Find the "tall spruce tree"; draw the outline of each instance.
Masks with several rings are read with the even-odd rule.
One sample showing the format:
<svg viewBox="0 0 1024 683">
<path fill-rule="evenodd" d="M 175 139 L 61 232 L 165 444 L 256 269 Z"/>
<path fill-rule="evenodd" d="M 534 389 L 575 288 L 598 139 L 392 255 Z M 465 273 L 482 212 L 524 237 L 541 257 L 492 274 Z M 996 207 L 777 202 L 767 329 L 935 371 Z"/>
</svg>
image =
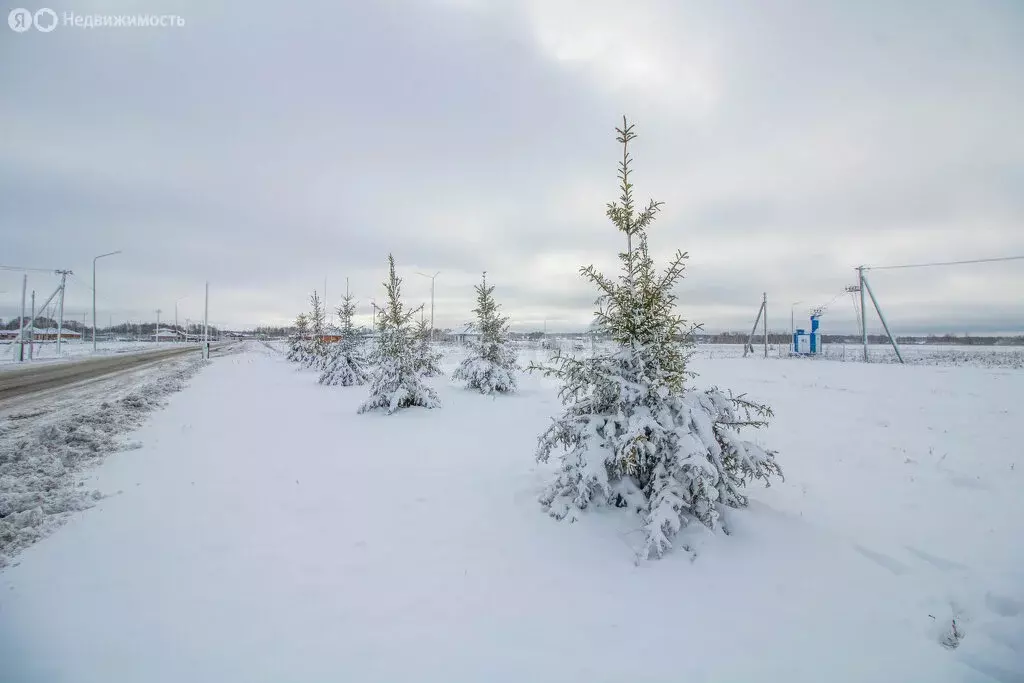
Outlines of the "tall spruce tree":
<svg viewBox="0 0 1024 683">
<path fill-rule="evenodd" d="M 452 380 L 465 382 L 467 388 L 479 390 L 483 394 L 516 392 L 517 386 L 516 372 L 520 369 L 517 364 L 515 351 L 511 346 L 508 338 L 509 318 L 499 314 L 499 306 L 493 298 L 494 286 L 487 284 L 485 271 L 481 284 L 476 286 L 477 306 L 473 311 L 478 316 L 473 326 L 479 334 L 479 339 L 470 345 L 469 354 L 454 372 Z"/>
<path fill-rule="evenodd" d="M 324 369 L 319 380 L 321 384 L 344 386 L 364 385 L 368 380 L 367 364 L 362 352 L 363 338 L 352 322 L 356 309 L 355 297 L 346 289 L 346 294 L 337 310 L 340 324 L 341 340 L 330 345 Z"/>
<path fill-rule="evenodd" d="M 434 349 L 430 339 L 431 328 L 428 322 L 421 316 L 415 327 L 414 334 L 415 341 L 414 350 L 416 368 L 422 377 L 435 377 L 443 374 L 440 365 L 442 354 Z"/>
<path fill-rule="evenodd" d="M 306 363 L 309 368 L 320 370 L 324 369 L 327 352 L 327 345 L 324 339 L 324 335 L 326 331 L 326 312 L 322 302 L 319 297 L 318 292 L 314 290 L 310 297 L 310 304 L 311 310 L 308 317 L 311 337 L 309 344 L 309 351 Z"/>
<path fill-rule="evenodd" d="M 782 475 L 773 452 L 740 437 L 743 427 L 762 427 L 771 415 L 770 408 L 713 388 L 701 391 L 687 387 L 687 380 L 695 376 L 686 365 L 692 353 L 692 334 L 695 329 L 676 313 L 672 289 L 682 276 L 687 255 L 679 250 L 663 273 L 657 273 L 648 249 L 647 232 L 662 204 L 653 201 L 638 211 L 633 196 L 629 144 L 636 136 L 626 118 L 616 131 L 624 153 L 619 168 L 621 197 L 607 206 L 607 216 L 626 237 L 626 250 L 619 254 L 621 273 L 612 279 L 588 265 L 580 273 L 599 289 L 595 326 L 614 343 L 614 351 L 580 359 L 557 353 L 552 366 L 530 366 L 562 381 L 560 397 L 566 409 L 540 437 L 536 458 L 543 463 L 556 453 L 561 461 L 558 475 L 539 500 L 553 517 L 574 519 L 589 506 L 608 504 L 639 514 L 646 537 L 639 554 L 644 557 L 666 553 L 678 531 L 694 519 L 712 530 L 721 527 L 720 507 L 744 507 L 748 502 L 741 489 L 748 481 Z"/>
<path fill-rule="evenodd" d="M 435 391 L 424 383 L 417 367 L 414 333 L 412 327 L 413 318 L 419 309 L 406 309 L 401 300 L 401 279 L 397 277 L 393 256 L 389 254 L 389 278 L 384 284 L 387 296 L 387 303 L 378 316 L 376 345 L 370 358 L 373 368 L 370 395 L 357 411 L 361 413 L 384 408 L 387 414 L 391 414 L 402 408 L 417 406 L 431 408 L 440 407 L 440 402 Z"/>
<path fill-rule="evenodd" d="M 307 362 L 309 347 L 309 324 L 307 316 L 301 312 L 296 318 L 294 326 L 295 330 L 294 334 L 289 341 L 289 350 L 287 356 L 287 360 L 303 364 Z"/>
</svg>

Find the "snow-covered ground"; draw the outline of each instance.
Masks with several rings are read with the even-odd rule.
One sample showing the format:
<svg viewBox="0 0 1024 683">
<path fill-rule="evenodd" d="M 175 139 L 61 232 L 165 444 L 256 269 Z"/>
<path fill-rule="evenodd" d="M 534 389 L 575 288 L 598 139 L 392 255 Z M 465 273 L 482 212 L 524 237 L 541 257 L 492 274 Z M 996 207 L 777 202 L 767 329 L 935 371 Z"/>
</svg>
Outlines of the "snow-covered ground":
<svg viewBox="0 0 1024 683">
<path fill-rule="evenodd" d="M 518 396 L 483 397 L 436 378 L 442 408 L 357 416 L 366 388 L 325 387 L 267 346 L 250 343 L 246 352 L 214 360 L 134 435 L 142 448 L 108 457 L 85 484 L 112 495 L 20 554 L 0 576 L 0 681 L 150 682 L 411 681 L 779 681 L 1018 682 L 1024 680 L 1024 457 L 1019 425 L 1024 418 L 1024 370 L 894 365 L 697 356 L 698 384 L 717 384 L 771 403 L 777 418 L 761 438 L 778 451 L 786 482 L 751 490 L 751 508 L 729 514 L 732 536 L 685 531 L 697 558 L 678 551 L 657 562 L 634 561 L 639 535 L 628 517 L 615 511 L 593 512 L 572 526 L 546 517 L 535 499 L 552 471 L 532 461 L 537 437 L 559 408 L 554 384 L 535 376 L 524 376 Z M 955 619 L 962 637 L 956 650 L 941 646 Z M 445 360 L 450 371 L 460 358 L 453 350 Z"/>
<path fill-rule="evenodd" d="M 928 345 L 907 344 L 899 347 L 905 363 L 912 365 L 965 366 L 995 368 L 1024 369 L 1024 346 Z M 789 356 L 790 347 L 786 345 L 769 345 L 769 357 L 783 357 L 796 362 L 813 362 L 830 361 L 861 362 L 863 358 L 863 347 L 858 344 L 829 343 L 824 346 L 820 355 L 813 358 Z M 714 358 L 737 358 L 743 356 L 743 344 L 701 344 L 697 350 L 699 356 Z M 898 359 L 891 345 L 871 344 L 868 349 L 869 358 L 872 363 L 899 363 Z M 753 357 L 763 357 L 763 346 L 755 344 Z"/>
<path fill-rule="evenodd" d="M 110 376 L 7 402 L 0 410 L 0 570 L 7 565 L 10 555 L 57 528 L 72 513 L 89 507 L 104 494 L 83 485 L 81 473 L 101 461 L 107 454 L 136 446 L 125 433 L 144 423 L 149 413 L 160 407 L 165 396 L 183 388 L 187 380 L 203 366 L 203 360 L 197 356 L 174 359 Z"/>
<path fill-rule="evenodd" d="M 0 370 L 24 366 L 29 363 L 33 364 L 75 360 L 95 355 L 106 355 L 173 348 L 171 342 L 145 342 L 123 341 L 97 342 L 97 349 L 94 355 L 91 342 L 67 341 L 61 343 L 61 355 L 57 356 L 55 342 L 38 342 L 34 344 L 32 361 L 16 362 L 17 344 L 8 342 L 0 343 Z M 26 344 L 26 356 L 28 352 Z"/>
</svg>

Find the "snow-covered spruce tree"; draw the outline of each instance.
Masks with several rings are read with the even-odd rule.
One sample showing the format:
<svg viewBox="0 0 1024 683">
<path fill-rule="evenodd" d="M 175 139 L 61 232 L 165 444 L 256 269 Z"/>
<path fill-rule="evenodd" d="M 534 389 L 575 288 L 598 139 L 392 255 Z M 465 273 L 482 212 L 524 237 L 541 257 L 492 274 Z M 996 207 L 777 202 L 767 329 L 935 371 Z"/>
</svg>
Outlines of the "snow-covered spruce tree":
<svg viewBox="0 0 1024 683">
<path fill-rule="evenodd" d="M 442 354 L 435 350 L 430 340 L 431 329 L 429 323 L 421 317 L 417 323 L 414 332 L 415 341 L 414 352 L 417 372 L 423 377 L 435 377 L 443 374 L 440 365 Z"/>
<path fill-rule="evenodd" d="M 700 392 L 685 385 L 694 374 L 686 366 L 692 352 L 692 328 L 675 311 L 674 286 L 682 276 L 687 255 L 679 250 L 664 272 L 658 273 L 649 254 L 646 232 L 661 206 L 652 200 L 643 210 L 635 209 L 628 144 L 636 136 L 626 120 L 616 131 L 624 152 L 619 171 L 621 198 L 607 206 L 607 216 L 626 237 L 626 251 L 619 255 L 622 267 L 618 278 L 607 277 L 589 265 L 580 272 L 599 288 L 595 326 L 612 341 L 614 351 L 579 359 L 557 353 L 552 366 L 530 366 L 562 381 L 560 396 L 566 409 L 540 437 L 536 458 L 543 463 L 558 452 L 561 464 L 559 474 L 539 500 L 553 517 L 573 519 L 588 506 L 608 504 L 638 513 L 646 538 L 640 557 L 660 556 L 672 547 L 672 538 L 693 519 L 713 530 L 720 527 L 720 506 L 743 507 L 748 503 L 741 489 L 749 481 L 781 474 L 774 453 L 740 437 L 741 428 L 765 426 L 771 409 L 713 388 Z"/>
<path fill-rule="evenodd" d="M 311 337 L 308 350 L 306 365 L 312 369 L 323 370 L 325 366 L 328 348 L 324 340 L 326 312 L 316 290 L 310 296 L 311 311 L 308 317 Z"/>
<path fill-rule="evenodd" d="M 406 309 L 401 300 L 401 279 L 396 276 L 393 256 L 389 254 L 389 279 L 384 284 L 388 302 L 377 318 L 378 337 L 370 359 L 373 366 L 370 395 L 357 412 L 362 413 L 382 408 L 389 414 L 406 407 L 419 406 L 430 408 L 439 407 L 440 403 L 435 391 L 424 383 L 416 366 L 415 343 L 412 321 L 419 309 Z"/>
<path fill-rule="evenodd" d="M 290 361 L 296 362 L 304 365 L 307 360 L 309 349 L 309 339 L 308 341 L 309 327 L 308 318 L 304 313 L 300 313 L 297 317 L 294 326 L 295 330 L 294 334 L 289 341 L 289 350 L 286 357 Z"/>
<path fill-rule="evenodd" d="M 454 372 L 452 380 L 465 382 L 467 388 L 479 390 L 483 394 L 491 394 L 495 392 L 510 393 L 517 390 L 516 372 L 520 369 L 517 364 L 515 351 L 511 346 L 508 338 L 509 318 L 498 314 L 499 306 L 493 298 L 494 285 L 488 286 L 484 272 L 481 285 L 476 286 L 477 306 L 473 311 L 478 316 L 473 326 L 479 333 L 479 340 L 471 344 L 469 354 Z"/>
<path fill-rule="evenodd" d="M 347 292 L 337 310 L 340 324 L 341 340 L 330 345 L 325 366 L 319 380 L 321 384 L 344 386 L 364 385 L 368 380 L 367 364 L 362 352 L 363 339 L 353 324 L 352 320 L 356 310 L 356 304 L 354 296 Z"/>
</svg>

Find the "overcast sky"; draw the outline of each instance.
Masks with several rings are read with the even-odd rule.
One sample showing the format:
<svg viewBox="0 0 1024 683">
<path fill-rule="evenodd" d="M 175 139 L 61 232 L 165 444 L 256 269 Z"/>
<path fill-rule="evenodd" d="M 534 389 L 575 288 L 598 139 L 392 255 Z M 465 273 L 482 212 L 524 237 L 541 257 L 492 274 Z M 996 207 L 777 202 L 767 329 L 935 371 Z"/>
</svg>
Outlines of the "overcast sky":
<svg viewBox="0 0 1024 683">
<path fill-rule="evenodd" d="M 67 292 L 67 316 L 80 320 L 91 304 L 92 256 L 118 249 L 98 264 L 98 322 L 170 318 L 178 298 L 180 319 L 202 317 L 203 282 L 210 280 L 210 322 L 232 327 L 285 323 L 306 307 L 308 293 L 317 288 L 335 305 L 348 277 L 367 321 L 370 297 L 382 298 L 387 253 L 393 251 L 412 303 L 429 302 L 430 281 L 415 272 L 442 272 L 436 279 L 437 326 L 459 327 L 471 318 L 474 285 L 484 269 L 517 329 L 576 329 L 590 321 L 595 292 L 577 276 L 580 264 L 613 268 L 623 240 L 604 216 L 605 204 L 617 197 L 615 125 L 625 113 L 638 125 L 633 151 L 638 195 L 666 202 L 649 238 L 661 262 L 677 248 L 690 252 L 688 278 L 679 291 L 682 314 L 712 330 L 750 328 L 763 291 L 769 295 L 770 328 L 788 331 L 792 301 L 800 318 L 854 282 L 856 264 L 887 265 L 1024 254 L 1024 4 L 1018 0 L 834 2 L 527 0 L 339 0 L 293 3 L 152 0 L 50 4 L 58 14 L 176 14 L 184 27 L 86 29 L 61 25 L 51 32 L 0 30 L 0 265 L 74 270 Z M 1024 260 L 999 264 L 875 272 L 871 282 L 897 332 L 1024 331 Z M 0 270 L 0 317 L 17 316 L 22 273 Z M 846 294 L 822 321 L 825 332 L 854 330 L 853 304 Z M 31 272 L 28 285 L 44 298 L 58 281 L 49 273 Z"/>
</svg>

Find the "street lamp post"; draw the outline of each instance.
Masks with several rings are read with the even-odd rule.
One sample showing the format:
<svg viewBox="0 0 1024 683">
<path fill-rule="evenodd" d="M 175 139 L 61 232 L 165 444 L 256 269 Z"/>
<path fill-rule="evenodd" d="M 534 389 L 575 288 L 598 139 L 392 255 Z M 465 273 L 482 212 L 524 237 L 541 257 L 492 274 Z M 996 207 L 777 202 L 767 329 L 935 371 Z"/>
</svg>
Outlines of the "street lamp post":
<svg viewBox="0 0 1024 683">
<path fill-rule="evenodd" d="M 97 349 L 96 336 L 96 261 L 101 258 L 123 253 L 119 250 L 95 256 L 93 260 L 93 279 L 92 316 L 92 332 L 93 352 L 95 353 Z"/>
<path fill-rule="evenodd" d="M 431 326 L 430 335 L 430 341 L 434 342 L 434 302 L 435 278 L 440 274 L 440 270 L 433 275 L 427 275 L 423 273 L 416 273 L 431 280 L 431 317 L 430 322 Z"/>
<path fill-rule="evenodd" d="M 179 341 L 178 334 L 178 302 L 188 297 L 186 295 L 175 300 L 175 324 L 174 322 L 175 328 L 175 341 Z"/>
</svg>

